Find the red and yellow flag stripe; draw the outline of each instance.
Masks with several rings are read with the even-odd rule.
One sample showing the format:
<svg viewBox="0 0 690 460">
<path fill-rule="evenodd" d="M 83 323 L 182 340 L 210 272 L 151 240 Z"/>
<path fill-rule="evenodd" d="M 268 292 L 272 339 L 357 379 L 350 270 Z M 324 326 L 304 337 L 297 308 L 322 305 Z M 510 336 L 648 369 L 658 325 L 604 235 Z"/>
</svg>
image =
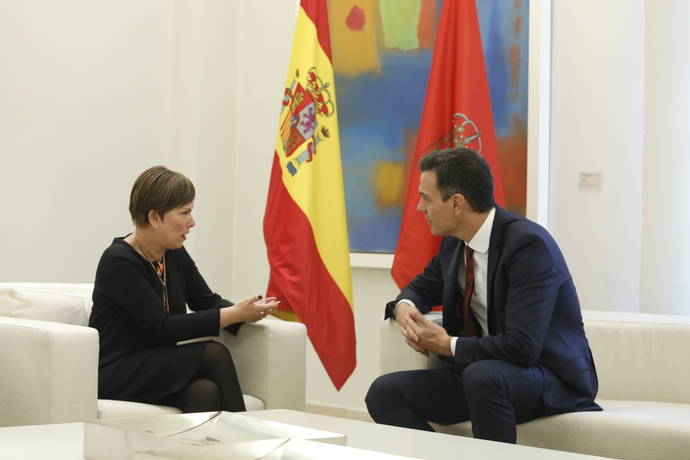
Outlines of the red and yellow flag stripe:
<svg viewBox="0 0 690 460">
<path fill-rule="evenodd" d="M 264 231 L 271 273 L 267 294 L 279 297 L 285 310 L 293 312 L 306 326 L 310 340 L 335 386 L 340 389 L 355 368 L 355 338 L 349 253 L 335 91 L 325 0 L 302 0 L 299 10 L 282 112 L 280 118 L 264 223 Z"/>
</svg>

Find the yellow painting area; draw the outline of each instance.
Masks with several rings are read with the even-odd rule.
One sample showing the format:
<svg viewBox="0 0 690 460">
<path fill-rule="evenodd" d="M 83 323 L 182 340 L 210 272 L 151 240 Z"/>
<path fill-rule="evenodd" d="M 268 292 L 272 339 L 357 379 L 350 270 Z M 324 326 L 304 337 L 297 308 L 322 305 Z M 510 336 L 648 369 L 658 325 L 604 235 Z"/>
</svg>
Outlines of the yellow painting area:
<svg viewBox="0 0 690 460">
<path fill-rule="evenodd" d="M 373 176 L 372 180 L 374 187 L 378 208 L 383 209 L 402 205 L 403 199 L 402 193 L 403 189 L 404 173 L 404 164 L 388 161 L 381 161 L 376 164 L 373 170 Z"/>
<path fill-rule="evenodd" d="M 381 68 L 377 46 L 376 35 L 380 29 L 378 12 L 376 0 L 339 0 L 329 2 L 329 17 L 333 62 L 337 64 L 339 74 L 353 77 L 367 72 L 380 73 Z"/>
</svg>

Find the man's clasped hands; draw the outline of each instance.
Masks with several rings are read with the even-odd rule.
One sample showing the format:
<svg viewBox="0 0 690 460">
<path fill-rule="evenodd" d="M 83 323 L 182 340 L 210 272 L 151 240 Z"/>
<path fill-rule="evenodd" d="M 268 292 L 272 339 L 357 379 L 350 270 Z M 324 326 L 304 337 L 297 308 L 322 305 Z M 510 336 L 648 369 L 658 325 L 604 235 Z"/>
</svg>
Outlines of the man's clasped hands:
<svg viewBox="0 0 690 460">
<path fill-rule="evenodd" d="M 401 333 L 407 345 L 416 351 L 427 356 L 431 353 L 448 356 L 452 356 L 450 345 L 452 340 L 444 328 L 428 319 L 416 308 L 405 302 L 400 302 L 396 308 L 395 316 L 400 328 Z"/>
</svg>

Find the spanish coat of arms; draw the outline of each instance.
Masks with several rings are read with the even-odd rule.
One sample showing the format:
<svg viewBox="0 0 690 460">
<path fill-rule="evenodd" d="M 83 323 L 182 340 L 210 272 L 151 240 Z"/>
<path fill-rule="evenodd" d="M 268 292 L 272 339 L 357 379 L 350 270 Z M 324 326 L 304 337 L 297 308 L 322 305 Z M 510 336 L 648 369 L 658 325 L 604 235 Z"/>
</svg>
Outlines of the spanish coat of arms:
<svg viewBox="0 0 690 460">
<path fill-rule="evenodd" d="M 298 68 L 290 86 L 286 88 L 282 104 L 283 113 L 287 108 L 287 113 L 281 123 L 280 130 L 280 136 L 285 156 L 290 159 L 285 166 L 293 177 L 303 164 L 311 162 L 316 154 L 318 144 L 331 136 L 325 125 L 319 122 L 325 118 L 332 117 L 335 113 L 335 107 L 331 96 L 329 83 L 324 83 L 318 74 L 316 67 L 311 67 L 306 73 L 306 78 L 300 82 L 300 72 Z"/>
</svg>

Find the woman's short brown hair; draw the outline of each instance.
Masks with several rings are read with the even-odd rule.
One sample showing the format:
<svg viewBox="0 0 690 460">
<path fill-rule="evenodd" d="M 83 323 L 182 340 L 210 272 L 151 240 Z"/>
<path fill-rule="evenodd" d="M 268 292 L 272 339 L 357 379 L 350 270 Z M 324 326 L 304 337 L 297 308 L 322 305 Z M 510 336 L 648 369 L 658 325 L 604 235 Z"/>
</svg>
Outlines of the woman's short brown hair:
<svg viewBox="0 0 690 460">
<path fill-rule="evenodd" d="M 145 227 L 149 225 L 148 215 L 151 210 L 156 211 L 162 218 L 166 212 L 192 202 L 195 197 L 195 188 L 191 181 L 182 174 L 170 170 L 163 166 L 154 166 L 141 173 L 135 182 L 131 191 L 129 209 L 132 220 L 136 226 Z"/>
</svg>

